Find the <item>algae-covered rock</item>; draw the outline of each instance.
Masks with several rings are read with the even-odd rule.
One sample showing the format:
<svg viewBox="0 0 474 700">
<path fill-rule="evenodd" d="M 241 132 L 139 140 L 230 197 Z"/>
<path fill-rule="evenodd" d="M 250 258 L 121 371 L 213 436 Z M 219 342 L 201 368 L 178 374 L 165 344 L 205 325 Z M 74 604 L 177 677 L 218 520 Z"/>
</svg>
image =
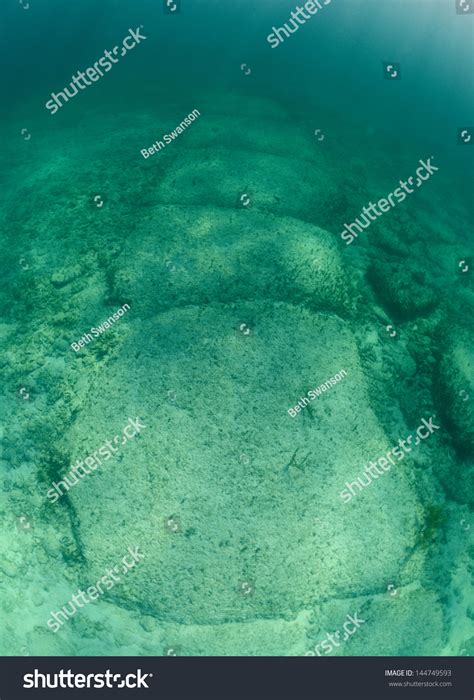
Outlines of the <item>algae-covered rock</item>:
<svg viewBox="0 0 474 700">
<path fill-rule="evenodd" d="M 242 195 L 247 194 L 252 207 L 262 211 L 299 218 L 305 221 L 315 221 L 318 208 L 322 209 L 328 194 L 328 187 L 324 175 L 315 168 L 313 164 L 295 157 L 286 157 L 235 150 L 231 151 L 214 149 L 192 149 L 193 157 L 199 159 L 199 168 L 186 152 L 177 154 L 157 188 L 157 201 L 165 204 L 198 205 L 212 205 L 232 209 L 243 205 Z"/>
<path fill-rule="evenodd" d="M 444 346 L 439 368 L 439 383 L 438 393 L 441 409 L 448 422 L 453 426 L 452 437 L 454 443 L 462 452 L 473 455 L 474 449 L 474 338 L 458 326 L 450 335 L 448 342 Z"/>
<path fill-rule="evenodd" d="M 328 232 L 295 219 L 263 215 L 255 210 L 223 210 L 210 207 L 191 207 L 159 206 L 152 209 L 148 220 L 142 223 L 114 262 L 112 295 L 118 299 L 127 299 L 136 315 L 149 317 L 164 309 L 192 304 L 219 303 L 262 298 L 283 301 L 290 298 L 294 304 L 301 302 L 317 310 L 331 310 L 345 316 L 350 308 L 347 277 L 334 239 Z"/>
<path fill-rule="evenodd" d="M 395 588 L 361 606 L 360 617 L 366 621 L 354 635 L 349 638 L 342 652 L 345 655 L 362 656 L 369 645 L 375 650 L 374 655 L 385 656 L 420 656 L 429 655 L 433 646 L 445 643 L 447 628 L 441 600 L 434 591 L 425 590 L 411 586 L 407 588 Z"/>
<path fill-rule="evenodd" d="M 443 344 L 443 351 L 438 370 L 436 393 L 441 413 L 449 428 L 452 441 L 462 460 L 450 470 L 446 461 L 441 462 L 441 470 L 448 489 L 455 499 L 472 503 L 474 498 L 474 470 L 472 464 L 472 457 L 474 453 L 474 347 L 472 335 L 457 325 L 449 334 Z"/>
<path fill-rule="evenodd" d="M 132 546 L 139 545 L 146 558 L 114 594 L 138 609 L 151 612 L 161 619 L 189 624 L 275 618 L 290 619 L 316 599 L 346 596 L 356 589 L 368 592 L 385 589 L 387 578 L 395 577 L 408 544 L 414 542 L 417 499 L 401 466 L 386 474 L 347 505 L 339 497 L 346 481 L 355 479 L 371 456 L 376 459 L 390 448 L 369 406 L 365 384 L 351 332 L 341 320 L 285 304 L 258 302 L 188 308 L 160 314 L 140 327 L 140 344 L 135 337 L 123 345 L 120 361 L 105 369 L 90 390 L 95 402 L 78 419 L 67 436 L 72 461 L 93 450 L 110 435 L 111 425 L 118 427 L 117 406 L 123 405 L 123 422 L 129 415 L 140 416 L 147 429 L 122 449 L 124 453 L 70 490 L 91 580 Z M 307 391 L 344 369 L 348 375 L 294 418 L 287 412 Z M 368 523 L 376 520 L 378 536 L 391 545 L 381 549 Z M 252 581 L 252 595 L 245 596 L 239 588 L 244 581 Z M 165 525 L 170 518 L 176 526 L 176 532 Z"/>
<path fill-rule="evenodd" d="M 385 262 L 378 260 L 368 267 L 367 277 L 380 301 L 394 317 L 404 321 L 428 314 L 435 309 L 438 302 L 438 297 L 431 285 L 427 284 L 428 272 L 424 267 L 405 260 L 394 262 Z"/>
</svg>

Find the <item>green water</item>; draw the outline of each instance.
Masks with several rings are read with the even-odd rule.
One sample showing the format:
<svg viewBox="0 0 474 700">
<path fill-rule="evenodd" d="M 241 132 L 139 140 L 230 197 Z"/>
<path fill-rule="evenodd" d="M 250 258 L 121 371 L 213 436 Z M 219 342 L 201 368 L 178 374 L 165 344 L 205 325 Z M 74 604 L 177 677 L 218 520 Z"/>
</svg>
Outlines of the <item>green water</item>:
<svg viewBox="0 0 474 700">
<path fill-rule="evenodd" d="M 474 651 L 472 574 L 474 398 L 473 339 L 472 151 L 457 142 L 457 129 L 472 124 L 472 100 L 466 89 L 473 21 L 438 3 L 331 3 L 273 51 L 265 39 L 273 25 L 282 26 L 295 5 L 183 1 L 180 15 L 164 15 L 161 3 L 73 3 L 65 14 L 62 2 L 29 6 L 4 8 L 4 78 L 9 97 L 2 109 L 1 211 L 2 219 L 0 469 L 2 529 L 0 567 L 0 653 L 6 655 L 303 655 L 356 613 L 365 621 L 346 641 L 332 647 L 331 655 L 471 655 Z M 46 101 L 139 24 L 147 37 L 106 74 L 51 115 Z M 438 170 L 346 245 L 340 234 L 370 204 L 388 196 L 429 159 Z M 432 415 L 439 428 L 345 503 L 340 492 Z M 96 585 L 132 547 L 144 554 L 134 567 L 54 629 L 46 623 L 80 590 Z M 55 500 L 46 493 L 94 451 L 97 466 Z M 105 459 L 101 447 L 122 433 L 130 417 L 146 426 Z M 292 417 L 287 409 L 342 370 L 347 374 Z M 173 131 L 195 109 L 200 116 L 146 160 L 140 152 Z M 127 311 L 76 351 L 72 346 L 122 307 Z M 384 80 L 383 61 L 401 61 L 402 80 Z"/>
</svg>

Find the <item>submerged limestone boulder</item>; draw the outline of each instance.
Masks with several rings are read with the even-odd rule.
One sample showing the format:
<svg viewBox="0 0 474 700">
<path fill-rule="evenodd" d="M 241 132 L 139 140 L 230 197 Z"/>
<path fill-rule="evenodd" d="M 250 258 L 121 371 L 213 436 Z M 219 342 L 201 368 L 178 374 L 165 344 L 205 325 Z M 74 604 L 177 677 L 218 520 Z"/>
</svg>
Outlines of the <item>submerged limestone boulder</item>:
<svg viewBox="0 0 474 700">
<path fill-rule="evenodd" d="M 87 577 L 92 581 L 126 553 L 128 546 L 139 546 L 146 558 L 112 592 L 117 601 L 170 622 L 205 624 L 279 618 L 290 620 L 316 600 L 349 596 L 356 590 L 368 593 L 385 590 L 387 581 L 397 576 L 399 564 L 416 535 L 417 499 L 402 465 L 370 485 L 348 505 L 339 497 L 346 481 L 356 479 L 370 456 L 376 459 L 391 448 L 370 407 L 352 333 L 342 320 L 285 303 L 244 302 L 173 309 L 141 324 L 121 349 L 118 361 L 105 368 L 88 389 L 93 400 L 65 436 L 74 462 L 113 434 L 129 415 L 139 416 L 147 428 L 124 446 L 119 455 L 75 486 L 70 492 L 87 566 Z M 292 419 L 287 411 L 310 389 L 344 369 L 348 375 Z M 376 539 L 370 522 L 377 522 Z"/>
<path fill-rule="evenodd" d="M 429 314 L 436 308 L 439 302 L 438 296 L 431 285 L 427 283 L 429 273 L 423 266 L 405 261 L 383 262 L 378 260 L 368 267 L 367 277 L 377 296 L 389 312 L 397 319 L 406 320 Z"/>
<path fill-rule="evenodd" d="M 254 208 L 275 214 L 297 217 L 305 221 L 314 221 L 317 215 L 317 209 L 322 206 L 328 195 L 328 186 L 323 174 L 310 163 L 295 157 L 285 157 L 242 150 L 227 151 L 215 148 L 211 149 L 195 149 L 177 154 L 157 188 L 157 200 L 164 204 L 199 205 L 213 205 L 230 209 L 235 208 L 243 194 L 247 194 Z M 195 164 L 194 158 L 199 159 L 199 168 Z"/>
<path fill-rule="evenodd" d="M 440 412 L 448 428 L 453 445 L 460 458 L 454 465 L 446 457 L 437 463 L 436 469 L 452 498 L 465 503 L 474 503 L 474 470 L 472 464 L 472 457 L 474 453 L 474 410 L 473 406 L 474 388 L 474 358 L 472 334 L 459 326 L 454 326 L 442 343 L 443 350 L 436 376 L 436 396 Z"/>
<path fill-rule="evenodd" d="M 453 441 L 461 450 L 470 454 L 474 454 L 474 411 L 472 398 L 474 397 L 474 362 L 473 337 L 457 328 L 448 347 L 446 347 L 439 367 L 439 377 L 445 402 L 443 409 L 447 418 L 455 428 L 452 432 Z"/>
<path fill-rule="evenodd" d="M 264 215 L 255 210 L 224 210 L 208 207 L 156 206 L 130 237 L 112 266 L 112 297 L 129 301 L 135 315 L 149 317 L 164 309 L 192 304 L 225 303 L 242 300 L 269 299 L 280 301 L 291 299 L 293 303 L 303 303 L 314 309 L 332 311 L 345 316 L 350 308 L 347 278 L 337 246 L 331 234 L 319 228 L 292 218 Z"/>
</svg>

